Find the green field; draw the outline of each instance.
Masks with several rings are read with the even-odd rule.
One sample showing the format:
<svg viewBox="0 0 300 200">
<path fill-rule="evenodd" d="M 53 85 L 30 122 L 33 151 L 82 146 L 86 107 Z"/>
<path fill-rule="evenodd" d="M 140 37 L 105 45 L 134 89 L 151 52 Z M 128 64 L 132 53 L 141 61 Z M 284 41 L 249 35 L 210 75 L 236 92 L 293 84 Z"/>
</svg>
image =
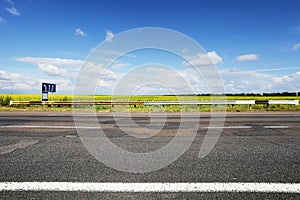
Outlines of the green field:
<svg viewBox="0 0 300 200">
<path fill-rule="evenodd" d="M 270 97 L 258 96 L 229 96 L 225 97 L 195 96 L 125 96 L 114 96 L 116 97 L 101 95 L 94 96 L 82 96 L 75 98 L 82 100 L 109 101 L 185 101 L 208 100 L 228 100 L 300 100 L 300 97 L 296 96 L 274 96 Z M 225 109 L 222 105 L 216 107 L 208 105 L 203 105 L 199 106 L 193 105 L 185 105 L 181 106 L 177 105 L 161 106 L 117 106 L 115 105 L 113 109 L 111 105 L 98 105 L 93 107 L 89 106 L 82 107 L 81 110 L 95 110 L 101 112 L 106 112 L 128 110 L 132 112 L 147 112 L 151 111 L 156 112 L 160 112 L 164 111 L 169 112 L 178 112 L 182 111 L 187 112 L 221 110 Z M 17 101 L 41 101 L 41 94 L 0 94 L 0 106 L 1 111 L 10 111 L 15 110 L 28 111 L 72 111 L 72 107 L 66 106 L 60 106 L 62 107 L 54 106 L 50 107 L 46 106 L 14 106 L 10 107 L 9 104 L 10 100 Z M 290 105 L 252 105 L 251 107 L 248 105 L 235 105 L 233 108 L 232 105 L 227 105 L 226 110 L 234 112 L 243 111 L 300 111 L 300 106 Z M 49 93 L 49 100 L 58 101 L 73 101 L 73 96 L 71 95 L 58 94 L 50 95 Z"/>
</svg>

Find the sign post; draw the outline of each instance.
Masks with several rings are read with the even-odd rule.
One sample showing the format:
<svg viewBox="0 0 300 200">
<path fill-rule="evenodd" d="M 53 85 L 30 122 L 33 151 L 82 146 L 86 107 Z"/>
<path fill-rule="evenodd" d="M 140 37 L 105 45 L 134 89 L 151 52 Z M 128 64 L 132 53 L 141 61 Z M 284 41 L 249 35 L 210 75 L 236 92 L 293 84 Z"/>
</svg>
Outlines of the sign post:
<svg viewBox="0 0 300 200">
<path fill-rule="evenodd" d="M 51 92 L 52 94 L 52 101 L 53 99 L 53 93 L 57 92 L 56 91 L 56 84 L 46 83 L 42 83 L 42 101 L 48 101 L 48 92 Z"/>
</svg>

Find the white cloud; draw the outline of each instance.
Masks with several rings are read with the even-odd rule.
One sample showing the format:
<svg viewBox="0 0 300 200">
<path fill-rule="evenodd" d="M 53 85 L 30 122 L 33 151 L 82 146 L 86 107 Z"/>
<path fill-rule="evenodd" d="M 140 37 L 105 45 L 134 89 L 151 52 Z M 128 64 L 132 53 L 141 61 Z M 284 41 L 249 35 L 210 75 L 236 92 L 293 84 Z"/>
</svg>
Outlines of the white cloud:
<svg viewBox="0 0 300 200">
<path fill-rule="evenodd" d="M 37 86 L 37 81 L 36 81 L 31 78 L 18 74 L 15 73 L 11 74 L 3 70 L 0 70 L 0 90 L 30 90 Z"/>
<path fill-rule="evenodd" d="M 59 67 L 68 68 L 79 69 L 84 62 L 84 60 L 63 59 L 61 58 L 49 58 L 31 57 L 22 57 L 15 59 L 18 61 L 35 65 L 42 64 L 50 64 Z"/>
<path fill-rule="evenodd" d="M 280 88 L 276 88 L 282 91 L 300 91 L 300 85 L 299 81 L 300 77 L 300 71 L 292 74 L 291 74 L 280 77 L 278 77 L 276 81 L 279 82 L 278 86 L 286 86 L 284 87 L 287 89 L 283 90 Z"/>
<path fill-rule="evenodd" d="M 141 68 L 133 68 L 126 72 L 119 73 L 120 70 L 111 71 L 115 68 L 127 66 L 127 63 L 118 63 L 113 65 L 111 69 L 104 69 L 103 64 L 99 63 L 86 62 L 83 60 L 77 60 L 57 58 L 43 58 L 23 57 L 17 59 L 18 61 L 36 65 L 38 69 L 46 75 L 46 79 L 41 80 L 40 78 L 28 77 L 18 74 L 9 74 L 0 69 L 0 90 L 17 89 L 27 88 L 28 90 L 33 87 L 39 89 L 40 82 L 49 80 L 49 82 L 64 84 L 60 92 L 66 90 L 71 90 L 75 81 L 83 86 L 80 89 L 88 94 L 93 94 L 97 85 L 96 93 L 103 94 L 111 94 L 117 84 L 119 84 L 116 92 L 130 91 L 142 94 L 170 94 L 173 89 L 177 94 L 192 93 L 209 93 L 208 89 L 212 91 L 222 91 L 217 88 L 221 88 L 218 73 L 213 71 L 211 67 L 189 68 L 182 70 L 177 70 L 165 67 L 148 65 Z M 220 73 L 223 80 L 226 93 L 254 92 L 255 93 L 283 91 L 300 91 L 300 72 L 295 73 L 283 76 L 277 76 L 269 74 L 265 71 L 258 71 L 242 70 L 235 68 L 220 69 Z M 195 56 L 193 62 L 198 59 L 198 66 L 205 64 L 203 57 L 199 56 Z M 81 74 L 76 80 L 75 77 L 82 65 L 84 65 L 85 73 Z M 222 62 L 216 58 L 214 62 Z M 218 54 L 211 53 L 210 56 Z M 209 52 L 204 58 L 208 57 Z M 208 86 L 216 88 L 207 88 Z"/>
<path fill-rule="evenodd" d="M 110 67 L 117 69 L 115 68 L 121 68 L 131 65 L 127 63 L 117 63 L 119 64 L 115 64 Z"/>
<path fill-rule="evenodd" d="M 74 78 L 82 65 L 85 62 L 82 60 L 62 59 L 60 58 L 44 58 L 24 57 L 23 57 L 15 59 L 18 61 L 35 65 L 44 73 L 47 75 L 52 76 L 63 77 Z"/>
<path fill-rule="evenodd" d="M 153 65 L 147 65 L 138 67 L 133 69 L 126 73 L 122 74 L 116 82 L 114 91 L 114 95 L 136 95 L 159 94 L 182 94 L 185 92 L 190 94 L 194 92 L 193 91 L 190 86 L 187 80 L 185 80 L 181 73 L 177 70 L 172 69 L 167 67 L 151 64 Z"/>
<path fill-rule="evenodd" d="M 48 64 L 38 63 L 38 66 L 41 71 L 50 76 L 54 76 L 69 77 L 73 77 L 75 76 L 74 73 L 69 72 L 65 69 L 61 68 L 59 68 L 51 64 Z"/>
<path fill-rule="evenodd" d="M 109 70 L 103 70 L 103 64 L 99 63 L 94 63 L 82 60 L 78 60 L 57 58 L 45 58 L 23 57 L 15 59 L 18 61 L 31 64 L 37 66 L 39 70 L 51 78 L 56 80 L 60 80 L 57 78 L 61 78 L 70 82 L 70 83 L 75 83 L 76 80 L 78 85 L 83 85 L 79 87 L 81 87 L 84 92 L 92 94 L 95 89 L 95 85 L 99 85 L 98 86 L 100 93 L 107 91 L 112 88 L 118 78 L 118 74 L 115 73 Z M 77 76 L 82 66 L 84 67 L 82 72 L 78 78 Z M 74 85 L 70 84 L 68 85 Z"/>
<path fill-rule="evenodd" d="M 0 24 L 3 24 L 7 22 L 4 18 L 0 17 Z"/>
<path fill-rule="evenodd" d="M 214 65 L 222 63 L 222 59 L 215 51 L 211 51 L 206 54 L 204 53 L 199 53 L 193 56 L 185 56 L 185 59 L 188 61 L 184 61 L 182 64 L 186 66 L 192 65 L 197 67 L 198 66 L 203 66 Z"/>
<path fill-rule="evenodd" d="M 234 93 L 251 92 L 258 93 L 271 91 L 273 86 L 272 82 L 273 76 L 266 74 L 261 73 L 252 71 L 235 69 L 236 68 L 233 68 L 229 69 L 224 69 L 220 71 L 223 79 L 225 90 L 228 93 Z"/>
<path fill-rule="evenodd" d="M 103 67 L 103 64 L 99 63 L 85 62 L 82 69 L 81 68 L 80 74 L 78 74 L 76 81 L 76 90 L 74 90 L 76 94 L 94 94 L 95 92 L 99 94 L 111 94 L 113 87 L 116 83 L 118 79 L 119 75 L 112 71 Z"/>
<path fill-rule="evenodd" d="M 106 31 L 106 35 L 105 40 L 109 42 L 112 42 L 113 41 L 114 33 L 113 33 L 110 31 Z"/>
<path fill-rule="evenodd" d="M 225 89 L 227 93 L 252 93 L 250 92 L 257 93 L 283 91 L 300 91 L 300 85 L 298 81 L 300 78 L 300 72 L 280 77 L 264 73 L 254 71 L 234 69 L 232 68 L 230 69 L 225 69 L 221 70 L 221 74 L 224 82 Z"/>
<path fill-rule="evenodd" d="M 300 43 L 296 43 L 298 44 L 293 45 L 293 48 L 296 52 L 296 50 L 300 49 Z"/>
<path fill-rule="evenodd" d="M 173 70 L 161 68 L 148 68 L 143 72 L 136 72 L 131 75 L 131 79 L 127 78 L 127 84 L 121 84 L 124 85 L 129 85 L 133 83 L 132 87 L 138 88 L 141 85 L 148 80 L 149 83 L 161 83 L 170 88 L 178 94 L 196 93 L 224 93 L 222 92 L 231 93 L 255 93 L 293 91 L 300 91 L 300 85 L 299 81 L 300 77 L 300 72 L 295 73 L 283 76 L 277 76 L 265 73 L 247 70 L 242 70 L 233 68 L 227 69 L 221 69 L 220 72 L 221 78 L 223 82 L 223 87 L 219 78 L 216 73 L 212 73 L 207 67 L 199 72 L 203 75 L 201 77 L 192 67 L 184 70 L 179 70 L 175 72 Z M 147 88 L 148 94 L 156 94 L 157 91 L 160 94 L 167 94 L 171 92 L 165 88 L 159 92 L 155 84 L 149 84 Z M 224 86 L 225 91 L 221 90 Z M 219 85 L 215 88 L 216 83 Z"/>
<path fill-rule="evenodd" d="M 75 35 L 78 35 L 84 37 L 86 36 L 86 33 L 81 30 L 81 28 L 77 28 L 75 31 Z"/>
<path fill-rule="evenodd" d="M 211 60 L 213 64 L 218 64 L 222 63 L 222 58 L 214 51 L 210 52 L 207 53 L 207 54 Z"/>
<path fill-rule="evenodd" d="M 5 8 L 5 10 L 11 14 L 16 16 L 20 16 L 20 12 L 14 7 L 10 7 L 12 8 Z"/>
<path fill-rule="evenodd" d="M 254 61 L 258 59 L 258 55 L 256 54 L 248 54 L 244 55 L 241 55 L 236 57 L 236 61 L 240 62 L 249 61 Z"/>
</svg>

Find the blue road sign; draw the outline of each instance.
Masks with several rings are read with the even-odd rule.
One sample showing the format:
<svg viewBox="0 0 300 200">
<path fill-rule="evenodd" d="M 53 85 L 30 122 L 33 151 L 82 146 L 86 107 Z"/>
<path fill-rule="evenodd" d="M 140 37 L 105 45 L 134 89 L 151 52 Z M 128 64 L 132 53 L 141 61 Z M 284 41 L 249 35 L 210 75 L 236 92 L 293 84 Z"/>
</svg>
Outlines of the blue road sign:
<svg viewBox="0 0 300 200">
<path fill-rule="evenodd" d="M 42 83 L 42 101 L 48 101 L 48 92 L 52 92 L 52 93 L 56 92 L 56 84 L 46 83 Z"/>
<path fill-rule="evenodd" d="M 42 92 L 53 92 L 51 93 L 56 92 L 56 84 L 46 83 L 42 83 Z"/>
</svg>

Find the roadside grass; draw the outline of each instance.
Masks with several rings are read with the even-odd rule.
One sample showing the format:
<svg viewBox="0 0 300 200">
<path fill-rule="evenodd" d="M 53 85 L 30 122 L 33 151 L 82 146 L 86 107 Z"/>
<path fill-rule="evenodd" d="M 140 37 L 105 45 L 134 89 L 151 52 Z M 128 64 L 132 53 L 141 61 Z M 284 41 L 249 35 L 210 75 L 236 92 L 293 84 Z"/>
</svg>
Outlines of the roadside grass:
<svg viewBox="0 0 300 200">
<path fill-rule="evenodd" d="M 111 112 L 120 112 L 124 111 L 137 112 L 198 112 L 196 111 L 205 112 L 224 110 L 224 106 L 220 105 L 216 106 L 206 105 L 183 105 L 147 106 L 138 105 L 134 106 L 132 105 L 128 106 L 118 105 L 110 106 L 112 105 L 98 105 L 94 106 L 88 106 L 76 107 L 75 110 L 84 111 Z M 216 97 L 204 96 L 120 96 L 99 95 L 95 96 L 81 96 L 74 98 L 74 100 L 113 101 L 163 101 L 194 101 L 215 100 L 219 99 L 224 101 L 226 97 L 222 97 L 214 96 Z M 50 107 L 46 106 L 9 106 L 10 100 L 17 101 L 41 101 L 41 94 L 0 94 L 0 111 L 52 111 L 63 112 L 67 111 L 71 112 L 73 110 L 72 106 L 60 106 L 62 107 L 54 106 Z M 226 111 L 231 112 L 243 112 L 248 111 L 252 112 L 261 111 L 300 111 L 300 106 L 290 105 L 233 105 L 226 105 Z M 225 100 L 300 100 L 300 97 L 296 96 L 227 96 Z M 68 94 L 49 94 L 49 100 L 58 101 L 73 101 L 73 96 Z"/>
</svg>

